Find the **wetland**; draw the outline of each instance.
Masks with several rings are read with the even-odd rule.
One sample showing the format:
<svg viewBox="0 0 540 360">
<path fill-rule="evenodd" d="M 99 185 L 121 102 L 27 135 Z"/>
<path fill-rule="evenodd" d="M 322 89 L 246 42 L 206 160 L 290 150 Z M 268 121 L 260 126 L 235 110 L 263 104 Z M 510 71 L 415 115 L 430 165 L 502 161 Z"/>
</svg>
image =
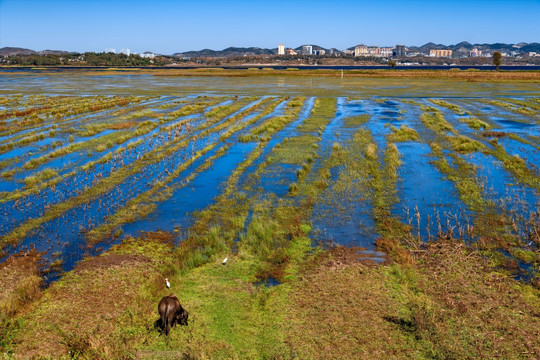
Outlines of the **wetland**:
<svg viewBox="0 0 540 360">
<path fill-rule="evenodd" d="M 540 358 L 540 85 L 536 72 L 496 77 L 492 82 L 484 72 L 464 72 L 463 78 L 373 75 L 336 77 L 258 70 L 255 77 L 211 69 L 186 75 L 146 71 L 0 71 L 0 284 L 0 329 L 4 334 L 0 347 L 6 357 L 151 358 L 352 358 L 464 358 L 475 357 Z M 157 300 L 166 293 L 162 282 L 166 276 L 190 315 L 190 326 L 172 331 L 170 340 L 159 337 L 152 327 Z"/>
</svg>

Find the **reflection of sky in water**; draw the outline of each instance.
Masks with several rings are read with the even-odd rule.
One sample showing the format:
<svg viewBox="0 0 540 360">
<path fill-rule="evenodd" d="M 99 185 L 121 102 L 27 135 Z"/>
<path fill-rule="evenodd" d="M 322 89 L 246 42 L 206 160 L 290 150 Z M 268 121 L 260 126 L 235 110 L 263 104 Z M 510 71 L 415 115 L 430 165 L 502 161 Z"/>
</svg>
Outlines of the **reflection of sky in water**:
<svg viewBox="0 0 540 360">
<path fill-rule="evenodd" d="M 313 216 L 314 229 L 312 236 L 315 241 L 329 241 L 337 244 L 349 246 L 373 247 L 375 239 L 378 235 L 375 230 L 375 223 L 371 216 L 372 210 L 369 202 L 353 197 L 336 199 L 331 181 L 330 185 L 323 193 L 323 201 L 314 205 Z M 347 117 L 360 115 L 364 113 L 363 104 L 353 103 L 347 103 L 345 98 L 338 98 L 336 115 L 323 131 L 318 152 L 322 159 L 328 158 L 331 154 L 331 147 L 336 142 L 345 143 L 358 128 L 345 127 L 344 119 Z M 331 172 L 333 180 L 337 179 L 342 168 L 332 168 Z M 320 161 L 315 164 L 311 175 L 313 176 L 321 165 Z"/>
<path fill-rule="evenodd" d="M 186 158 L 185 153 L 191 151 L 191 145 L 181 149 L 160 162 L 147 166 L 138 174 L 129 177 L 115 188 L 89 203 L 70 210 L 60 217 L 44 224 L 39 231 L 35 231 L 23 241 L 23 246 L 34 246 L 39 250 L 46 250 L 50 253 L 61 250 L 64 254 L 65 268 L 69 268 L 82 256 L 78 248 L 85 243 L 84 230 L 90 226 L 94 227 L 104 221 L 107 216 L 126 204 L 128 200 L 147 190 L 156 182 L 163 179 L 167 173 L 165 169 L 170 170 L 182 164 Z M 171 199 L 156 203 L 157 208 L 149 217 L 138 222 L 126 224 L 123 228 L 128 235 L 136 235 L 141 231 L 152 231 L 159 230 L 174 231 L 177 226 L 184 229 L 191 224 L 191 213 L 208 206 L 220 192 L 222 184 L 241 161 L 245 159 L 256 143 L 237 143 L 239 134 L 248 132 L 255 124 L 251 124 L 228 140 L 233 144 L 224 156 L 218 158 L 210 168 L 197 175 L 187 186 L 183 186 L 185 178 L 189 175 L 209 157 L 213 155 L 219 146 L 199 158 L 170 183 L 168 187 L 177 187 Z M 209 141 L 216 142 L 221 132 L 213 133 L 206 137 L 195 139 L 194 151 L 202 149 Z M 261 119 L 258 123 L 272 116 L 280 115 L 286 102 L 282 102 L 273 113 Z M 257 114 L 253 113 L 239 121 L 244 122 Z M 250 105 L 246 106 L 224 119 L 232 117 Z M 47 242 L 54 235 L 58 242 Z M 37 208 L 43 209 L 43 204 Z M 69 242 L 69 247 L 64 246 Z"/>
<path fill-rule="evenodd" d="M 420 215 L 420 236 L 427 238 L 427 228 L 429 220 L 431 236 L 436 234 L 438 230 L 436 220 L 437 214 L 443 223 L 443 232 L 447 217 L 457 215 L 460 222 L 465 221 L 464 210 L 468 217 L 471 213 L 465 210 L 465 206 L 459 198 L 456 190 L 451 181 L 445 179 L 435 166 L 429 162 L 433 160 L 428 156 L 431 151 L 429 145 L 415 142 L 396 143 L 401 156 L 401 164 L 398 170 L 399 181 L 397 186 L 399 202 L 394 208 L 392 213 L 402 219 L 403 223 L 410 223 L 415 226 L 413 233 L 417 234 L 418 230 L 415 207 Z"/>
<path fill-rule="evenodd" d="M 359 127 L 347 126 L 343 118 L 367 114 L 372 118 L 361 127 L 370 130 L 381 156 L 386 146 L 386 137 L 391 131 L 390 124 L 397 127 L 404 125 L 416 129 L 427 142 L 435 136 L 421 124 L 419 107 L 400 102 L 399 97 L 424 96 L 493 96 L 518 91 L 515 84 L 475 84 L 448 86 L 448 82 L 439 80 L 411 81 L 407 84 L 396 79 L 350 79 L 278 77 L 232 78 L 219 77 L 197 78 L 143 75 L 123 75 L 77 76 L 63 74 L 59 75 L 0 76 L 0 93 L 21 92 L 40 92 L 45 82 L 50 93 L 121 94 L 168 94 L 155 100 L 154 106 L 179 99 L 175 95 L 184 94 L 227 93 L 243 95 L 285 95 L 308 94 L 320 96 L 339 96 L 336 116 L 324 130 L 313 168 L 314 173 L 329 155 L 334 142 L 345 143 Z M 438 213 L 444 226 L 448 215 L 458 215 L 458 221 L 463 222 L 473 214 L 466 210 L 453 185 L 431 163 L 429 145 L 415 142 L 396 143 L 403 163 L 398 170 L 397 194 L 400 199 L 391 212 L 405 223 L 410 221 L 416 234 L 415 206 L 420 212 L 420 234 L 426 237 L 429 215 L 431 236 L 437 232 L 436 217 Z M 126 234 L 136 235 L 141 231 L 163 230 L 172 231 L 180 227 L 183 236 L 193 221 L 193 212 L 208 207 L 221 192 L 223 183 L 241 161 L 245 159 L 256 143 L 238 144 L 235 140 L 227 153 L 216 160 L 212 167 L 196 176 L 187 186 L 181 186 L 184 178 L 214 152 L 200 158 L 170 185 L 174 187 L 173 196 L 157 205 L 156 210 L 144 220 L 122 226 Z M 82 256 L 80 245 L 84 244 L 84 234 L 78 230 L 88 227 L 89 220 L 95 226 L 102 222 L 108 211 L 113 211 L 163 177 L 164 168 L 184 159 L 171 157 L 170 163 L 163 162 L 143 171 L 144 178 L 131 177 L 106 195 L 109 199 L 103 207 L 98 199 L 68 212 L 60 218 L 45 224 L 40 232 L 34 232 L 24 241 L 24 245 L 35 244 L 40 250 L 62 251 L 67 268 Z M 377 235 L 370 202 L 357 199 L 337 199 L 327 196 L 327 201 L 315 205 L 313 215 L 314 231 L 311 235 L 317 240 L 331 240 L 340 244 L 361 246 L 373 249 Z M 478 174 L 485 186 L 487 197 L 511 211 L 526 214 L 538 207 L 538 194 L 527 186 L 519 185 L 492 157 L 477 153 L 465 156 L 466 160 L 478 166 Z M 271 149 L 285 138 L 300 135 L 295 129 L 309 114 L 315 98 L 309 98 L 300 118 L 273 136 L 260 158 L 240 177 L 240 185 L 250 185 L 264 193 L 260 196 L 274 199 L 287 196 L 289 184 L 296 181 L 298 165 L 272 164 L 254 185 L 250 175 L 260 163 L 270 155 Z M 516 115 L 464 98 L 447 99 L 474 113 L 480 111 L 490 122 L 499 126 L 500 130 L 538 136 L 539 125 L 529 121 L 521 123 Z M 34 170 L 16 175 L 15 180 L 52 166 L 64 172 L 104 154 L 74 153 L 54 160 Z M 510 155 L 519 155 L 538 175 L 539 149 L 502 137 L 499 142 Z M 58 132 L 56 138 L 50 138 L 1 154 L 0 159 L 18 158 L 26 160 L 39 155 L 28 153 L 57 139 L 65 141 L 68 135 Z M 450 110 L 440 107 L 448 121 L 462 134 L 477 138 L 478 133 L 467 126 Z M 85 180 L 83 174 L 64 186 L 75 188 L 78 184 L 91 185 L 92 178 Z M 10 191 L 22 184 L 0 179 L 1 191 Z M 79 118 L 65 124 L 71 127 L 89 123 L 93 118 Z M 197 149 L 203 148 L 209 141 L 217 141 L 218 135 L 197 140 Z M 144 143 L 137 151 L 148 151 L 155 143 Z M 334 180 L 339 176 L 340 168 L 335 168 L 330 172 Z M 359 95 L 362 100 L 346 101 L 348 95 Z M 534 87 L 523 85 L 525 92 L 535 93 Z M 336 217 L 337 209 L 346 209 L 346 215 Z M 369 96 L 397 97 L 389 100 L 365 97 Z M 54 197 L 56 190 L 47 190 L 47 196 Z M 419 99 L 424 105 L 436 106 L 424 99 Z M 42 206 L 44 200 L 35 200 L 35 204 Z M 17 211 L 18 217 L 24 216 L 24 211 Z M 313 180 L 313 173 L 307 176 L 309 181 Z M 104 111 L 99 115 L 108 118 Z"/>
<path fill-rule="evenodd" d="M 540 205 L 540 199 L 536 191 L 528 186 L 517 183 L 515 179 L 503 168 L 501 163 L 493 157 L 480 153 L 464 154 L 465 159 L 477 166 L 477 173 L 484 185 L 485 192 L 488 198 L 509 211 L 527 216 L 530 211 L 535 211 Z"/>
<path fill-rule="evenodd" d="M 533 95 L 537 93 L 537 88 L 532 84 L 491 83 L 487 84 L 461 82 L 437 79 L 398 79 L 382 78 L 378 79 L 360 78 L 348 78 L 340 79 L 337 71 L 335 77 L 313 77 L 292 76 L 288 77 L 272 76 L 240 77 L 220 77 L 218 70 L 214 77 L 158 76 L 147 74 L 101 74 L 74 73 L 68 71 L 49 74 L 32 72 L 16 73 L 4 71 L 0 79 L 0 93 L 43 93 L 43 84 L 47 84 L 48 92 L 53 93 L 117 94 L 165 94 L 170 95 L 204 93 L 270 94 L 278 95 L 302 94 L 312 96 L 376 95 L 388 97 L 395 96 L 431 96 L 436 93 L 440 96 L 496 96 L 515 95 L 517 91 Z"/>
<path fill-rule="evenodd" d="M 502 146 L 509 155 L 513 156 L 517 155 L 518 156 L 525 161 L 527 167 L 533 171 L 536 176 L 540 176 L 540 150 L 531 145 L 521 143 L 521 142 L 508 138 L 502 138 L 498 140 L 498 144 Z"/>
</svg>

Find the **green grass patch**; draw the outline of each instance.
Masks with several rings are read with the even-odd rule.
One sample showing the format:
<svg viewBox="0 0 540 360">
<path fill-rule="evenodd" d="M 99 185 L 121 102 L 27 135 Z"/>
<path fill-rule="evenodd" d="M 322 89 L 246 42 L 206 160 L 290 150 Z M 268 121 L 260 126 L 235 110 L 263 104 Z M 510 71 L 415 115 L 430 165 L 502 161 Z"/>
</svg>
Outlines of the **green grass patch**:
<svg viewBox="0 0 540 360">
<path fill-rule="evenodd" d="M 404 125 L 401 125 L 399 129 L 393 126 L 391 126 L 391 131 L 392 129 L 393 133 L 389 135 L 388 139 L 393 142 L 415 141 L 419 139 L 419 136 L 416 130 L 410 128 Z"/>
<path fill-rule="evenodd" d="M 512 156 L 508 154 L 502 146 L 495 144 L 494 146 L 494 150 L 488 152 L 491 154 L 500 161 L 501 161 L 505 169 L 514 175 L 515 179 L 520 182 L 528 185 L 536 189 L 540 189 L 540 178 L 533 173 L 526 165 L 525 161 L 517 155 Z"/>
<path fill-rule="evenodd" d="M 422 106 L 424 112 L 421 117 L 422 123 L 428 128 L 434 131 L 438 134 L 444 135 L 448 132 L 455 132 L 454 128 L 445 120 L 443 114 L 438 110 L 432 107 L 428 107 Z"/>
<path fill-rule="evenodd" d="M 345 126 L 351 128 L 355 128 L 360 126 L 366 123 L 366 122 L 370 120 L 371 116 L 372 115 L 366 114 L 362 114 L 364 115 L 353 116 L 347 117 L 343 119 Z"/>
<path fill-rule="evenodd" d="M 452 147 L 456 152 L 463 153 L 467 153 L 479 151 L 485 148 L 481 143 L 466 136 L 461 135 L 457 136 L 448 136 L 447 139 L 449 140 Z"/>
<path fill-rule="evenodd" d="M 500 100 L 488 100 L 487 102 L 490 104 L 507 109 L 507 110 L 528 116 L 533 116 L 537 115 L 537 111 L 528 107 L 522 106 L 514 101 L 513 103 L 508 102 Z"/>
</svg>

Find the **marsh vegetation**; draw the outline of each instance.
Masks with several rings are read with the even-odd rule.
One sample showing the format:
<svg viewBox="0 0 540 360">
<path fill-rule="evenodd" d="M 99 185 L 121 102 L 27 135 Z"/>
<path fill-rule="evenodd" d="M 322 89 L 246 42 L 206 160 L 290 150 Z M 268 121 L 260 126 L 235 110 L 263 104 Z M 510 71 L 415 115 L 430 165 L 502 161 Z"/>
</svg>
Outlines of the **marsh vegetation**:
<svg viewBox="0 0 540 360">
<path fill-rule="evenodd" d="M 0 97 L 0 248 L 2 252 L 0 310 L 1 350 L 9 356 L 73 356 L 83 358 L 171 357 L 210 358 L 280 358 L 379 357 L 457 358 L 478 357 L 530 358 L 539 357 L 540 173 L 540 108 L 537 97 L 512 96 L 443 98 L 438 94 L 410 99 L 403 88 L 386 89 L 387 96 L 354 94 L 336 88 L 323 93 L 266 91 L 249 94 L 231 88 L 221 93 L 100 95 L 8 94 Z M 162 279 L 167 277 L 193 320 L 189 328 L 172 331 L 170 341 L 154 334 L 155 304 L 165 295 Z"/>
</svg>

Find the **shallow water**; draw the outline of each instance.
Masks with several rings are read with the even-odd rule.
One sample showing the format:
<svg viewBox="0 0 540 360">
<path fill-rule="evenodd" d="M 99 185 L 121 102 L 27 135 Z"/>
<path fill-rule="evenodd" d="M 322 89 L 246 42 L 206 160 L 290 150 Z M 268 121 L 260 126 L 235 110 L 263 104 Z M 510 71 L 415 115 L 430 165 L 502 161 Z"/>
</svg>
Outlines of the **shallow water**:
<svg viewBox="0 0 540 360">
<path fill-rule="evenodd" d="M 288 186 L 297 180 L 298 164 L 272 163 L 256 178 L 253 172 L 270 157 L 275 146 L 291 137 L 305 135 L 297 128 L 308 118 L 317 96 L 337 97 L 337 112 L 322 133 L 316 157 L 306 181 L 313 181 L 316 173 L 331 153 L 334 142 L 344 145 L 359 128 L 368 129 L 372 135 L 381 159 L 393 126 L 405 125 L 419 132 L 420 141 L 396 143 L 402 162 L 398 169 L 397 201 L 391 208 L 392 215 L 411 225 L 412 233 L 424 239 L 433 239 L 439 230 L 445 232 L 457 223 L 463 226 L 477 215 L 461 201 L 454 184 L 433 165 L 429 143 L 439 138 L 422 124 L 420 107 L 406 102 L 411 97 L 422 104 L 440 108 L 447 120 L 458 132 L 482 142 L 488 149 L 493 147 L 475 130 L 471 129 L 451 110 L 432 104 L 428 99 L 435 98 L 455 103 L 502 131 L 518 134 L 527 140 L 540 136 L 540 125 L 530 117 L 524 117 L 485 103 L 484 99 L 507 96 L 520 97 L 539 95 L 538 87 L 533 84 L 498 83 L 488 84 L 434 80 L 298 78 L 290 77 L 225 78 L 221 77 L 197 78 L 143 75 L 87 75 L 30 73 L 25 76 L 4 74 L 0 78 L 0 94 L 42 94 L 43 88 L 48 88 L 46 95 L 78 94 L 160 95 L 137 105 L 153 109 L 162 116 L 180 108 L 179 104 L 163 110 L 159 106 L 205 95 L 228 96 L 206 110 L 238 101 L 247 95 L 261 95 L 259 99 L 243 107 L 239 112 L 268 96 L 309 96 L 299 116 L 273 135 L 262 150 L 262 154 L 239 176 L 238 190 L 261 199 L 270 199 L 274 204 L 288 195 Z M 0 193 L 23 188 L 22 179 L 46 168 L 55 168 L 61 176 L 76 169 L 76 174 L 59 182 L 57 186 L 15 201 L 0 203 L 0 236 L 5 235 L 30 218 L 42 217 L 48 206 L 64 202 L 95 185 L 98 178 L 111 176 L 118 167 L 133 165 L 139 156 L 172 141 L 162 128 L 190 118 L 192 129 L 181 129 L 180 137 L 190 138 L 189 145 L 158 162 L 144 167 L 98 198 L 73 208 L 29 233 L 17 246 L 8 249 L 7 255 L 32 247 L 52 253 L 61 253 L 65 270 L 69 270 L 86 253 L 97 254 L 127 235 L 137 236 L 142 231 L 167 230 L 184 239 L 195 218 L 196 211 L 206 209 L 222 192 L 224 183 L 237 166 L 250 154 L 258 142 L 239 143 L 237 138 L 255 125 L 250 125 L 223 142 L 219 137 L 225 130 L 200 137 L 201 130 L 194 130 L 205 118 L 205 114 L 194 114 L 172 120 L 143 135 L 133 138 L 129 142 L 141 139 L 142 143 L 128 150 L 120 143 L 102 152 L 79 151 L 52 159 L 32 170 L 20 169 L 27 160 L 50 153 L 51 141 L 60 140 L 66 145 L 69 134 L 58 131 L 56 136 L 17 148 L 0 155 L 0 160 L 13 159 L 14 163 L 1 170 L 18 169 L 13 178 L 0 178 Z M 384 262 L 384 254 L 375 252 L 374 242 L 378 235 L 370 201 L 359 197 L 337 198 L 332 192 L 332 185 L 344 170 L 338 166 L 331 169 L 331 184 L 323 193 L 322 200 L 314 205 L 310 237 L 314 240 L 368 248 L 358 258 Z M 538 190 L 521 184 L 493 157 L 477 152 L 462 157 L 475 166 L 486 198 L 521 223 L 540 207 Z M 155 203 L 155 211 L 146 217 L 121 226 L 122 236 L 104 241 L 99 247 L 87 247 L 85 232 L 103 223 L 107 216 L 122 208 L 127 202 L 148 189 L 209 144 L 218 144 L 215 148 L 195 161 L 167 186 L 173 191 L 171 196 Z M 540 152 L 537 146 L 502 137 L 497 142 L 511 155 L 519 155 L 535 175 L 539 177 Z M 94 122 L 109 121 L 110 110 L 67 118 L 64 126 L 77 128 Z M 225 144 L 230 146 L 227 152 L 216 159 L 211 167 L 195 175 L 195 170 Z M 118 153 L 116 158 L 83 172 L 80 167 L 109 153 Z M 348 126 L 345 118 L 367 114 L 371 117 L 364 125 Z M 0 141 L 9 141 L 12 137 L 31 131 L 48 131 L 52 123 L 0 137 Z M 271 114 L 256 123 L 281 114 L 285 105 L 284 101 Z M 92 136 L 98 138 L 112 132 L 108 130 Z M 245 224 L 246 229 L 251 219 L 251 212 Z M 239 121 L 248 121 L 255 113 Z M 77 137 L 76 142 L 90 139 Z M 349 96 L 361 97 L 350 101 Z"/>
<path fill-rule="evenodd" d="M 157 76 L 145 74 L 98 75 L 65 71 L 60 73 L 10 72 L 0 69 L 4 76 L 0 76 L 0 94 L 42 94 L 45 83 L 48 94 L 69 94 L 78 93 L 89 94 L 170 95 L 211 94 L 278 95 L 336 96 L 433 97 L 470 97 L 481 97 L 526 96 L 534 96 L 538 94 L 537 84 L 493 83 L 481 83 L 435 79 L 372 79 L 368 78 L 288 77 L 271 76 L 243 77 L 219 77 L 219 73 L 212 77 Z"/>
<path fill-rule="evenodd" d="M 399 201 L 394 207 L 392 213 L 402 219 L 402 223 L 411 224 L 415 235 L 419 233 L 421 238 L 426 239 L 436 236 L 439 230 L 438 218 L 440 221 L 442 233 L 447 231 L 447 220 L 452 219 L 450 226 L 456 225 L 454 216 L 458 216 L 459 221 L 465 222 L 472 214 L 461 201 L 452 182 L 446 179 L 435 166 L 430 163 L 433 159 L 429 157 L 431 150 L 429 145 L 416 142 L 397 143 L 398 150 L 401 155 L 400 159 L 402 163 L 398 170 L 399 179 L 397 188 Z"/>
</svg>

